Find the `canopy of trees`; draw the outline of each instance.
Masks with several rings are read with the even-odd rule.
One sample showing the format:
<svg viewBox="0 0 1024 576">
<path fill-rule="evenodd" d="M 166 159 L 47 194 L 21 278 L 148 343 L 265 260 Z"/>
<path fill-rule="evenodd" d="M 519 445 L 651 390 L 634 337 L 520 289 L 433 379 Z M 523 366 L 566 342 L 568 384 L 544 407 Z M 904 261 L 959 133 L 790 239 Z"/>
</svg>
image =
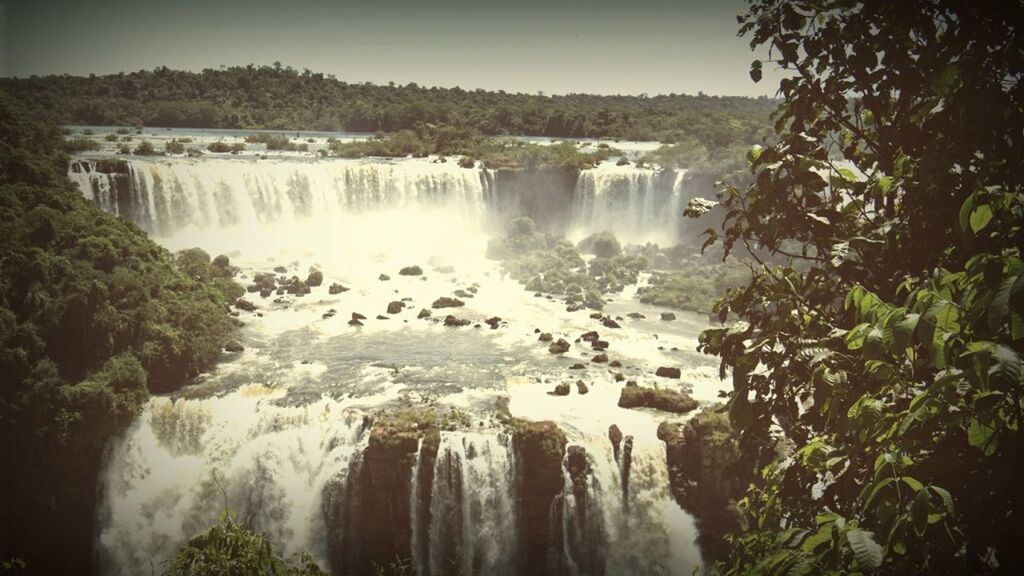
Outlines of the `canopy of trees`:
<svg viewBox="0 0 1024 576">
<path fill-rule="evenodd" d="M 413 129 L 417 123 L 471 126 L 488 135 L 540 135 L 558 137 L 604 137 L 671 142 L 686 138 L 696 139 L 713 150 L 735 142 L 756 143 L 768 128 L 767 118 L 778 102 L 765 98 L 672 95 L 662 96 L 602 96 L 579 94 L 547 96 L 473 90 L 348 83 L 307 70 L 300 72 L 287 68 L 249 65 L 195 73 L 162 68 L 125 74 L 86 77 L 54 76 L 0 80 L 1 87 L 54 113 L 56 123 L 129 126 L 295 129 L 368 132 Z"/>
<path fill-rule="evenodd" d="M 214 265 L 202 250 L 190 250 L 175 256 L 153 243 L 133 223 L 102 212 L 66 180 L 67 158 L 61 151 L 61 136 L 55 126 L 35 121 L 22 105 L 0 91 L 0 437 L 0 505 L 4 527 L 0 534 L 0 558 L 21 558 L 36 573 L 78 573 L 89 570 L 98 467 L 104 442 L 133 419 L 152 391 L 168 391 L 182 386 L 217 359 L 222 346 L 235 329 L 225 305 L 242 290 L 231 281 L 231 267 Z"/>
<path fill-rule="evenodd" d="M 731 537 L 731 555 L 718 569 L 723 574 L 1018 574 L 1024 569 L 1024 484 L 1020 479 L 1024 336 L 1024 197 L 1022 193 L 1024 118 L 1022 7 L 1019 2 L 860 2 L 755 0 L 741 23 L 753 46 L 769 46 L 774 64 L 793 73 L 781 84 L 784 101 L 775 116 L 779 143 L 749 153 L 754 181 L 747 189 L 727 188 L 720 198 L 727 216 L 721 231 L 709 230 L 708 243 L 772 258 L 759 263 L 749 284 L 731 291 L 717 307 L 721 318 L 736 321 L 701 335 L 702 350 L 721 357 L 723 375 L 731 371 L 730 419 L 748 456 L 767 466 L 740 504 L 745 528 Z M 750 75 L 757 81 L 764 63 L 754 61 Z"/>
</svg>

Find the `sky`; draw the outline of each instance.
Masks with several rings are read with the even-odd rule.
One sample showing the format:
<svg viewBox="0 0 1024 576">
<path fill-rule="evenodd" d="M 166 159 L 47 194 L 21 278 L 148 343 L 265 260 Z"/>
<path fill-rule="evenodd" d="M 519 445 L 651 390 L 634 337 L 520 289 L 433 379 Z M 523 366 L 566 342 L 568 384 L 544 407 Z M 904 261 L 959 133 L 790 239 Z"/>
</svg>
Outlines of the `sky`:
<svg viewBox="0 0 1024 576">
<path fill-rule="evenodd" d="M 533 93 L 661 94 L 774 95 L 780 76 L 767 69 L 764 80 L 755 85 L 748 76 L 749 63 L 758 56 L 737 34 L 736 15 L 745 10 L 744 0 L 506 0 L 501 2 L 458 0 L 87 0 L 0 0 L 0 77 L 61 74 L 86 75 L 136 71 L 160 66 L 197 71 L 221 66 L 274 63 L 335 75 L 346 82 L 396 83 Z"/>
</svg>

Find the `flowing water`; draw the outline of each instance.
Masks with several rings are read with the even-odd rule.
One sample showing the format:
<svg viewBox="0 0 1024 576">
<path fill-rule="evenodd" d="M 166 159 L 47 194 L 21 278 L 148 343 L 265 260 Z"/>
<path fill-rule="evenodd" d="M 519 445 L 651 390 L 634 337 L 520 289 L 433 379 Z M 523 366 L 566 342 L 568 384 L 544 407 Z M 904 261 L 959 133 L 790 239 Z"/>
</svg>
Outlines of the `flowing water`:
<svg viewBox="0 0 1024 576">
<path fill-rule="evenodd" d="M 531 481 L 509 433 L 495 416 L 503 405 L 514 418 L 557 423 L 573 448 L 584 451 L 588 469 L 581 484 L 568 476 L 549 514 L 565 574 L 688 574 L 701 563 L 693 520 L 671 498 L 664 445 L 655 434 L 666 413 L 618 408 L 617 371 L 641 384 L 688 389 L 697 400 L 714 401 L 720 386 L 715 363 L 694 350 L 704 319 L 681 312 L 676 322 L 660 322 L 658 309 L 637 303 L 632 286 L 609 302 L 604 313 L 623 317 L 621 330 L 607 330 L 585 312 L 567 312 L 563 303 L 531 295 L 483 256 L 487 240 L 517 213 L 495 199 L 503 194 L 503 174 L 424 159 L 390 161 L 183 159 L 153 161 L 132 159 L 109 166 L 92 159 L 73 162 L 69 175 L 104 209 L 131 219 L 171 250 L 197 246 L 212 254 L 227 254 L 241 270 L 239 282 L 279 265 L 303 279 L 312 266 L 322 270 L 325 282 L 303 298 L 251 298 L 259 307 L 256 313 L 241 312 L 243 353 L 229 354 L 212 373 L 174 395 L 153 398 L 134 426 L 112 444 L 102 475 L 96 559 L 105 574 L 150 574 L 188 538 L 212 524 L 223 509 L 231 509 L 246 526 L 265 533 L 288 554 L 310 550 L 325 568 L 342 574 L 336 562 L 357 562 L 358 549 L 336 554 L 337 542 L 358 542 L 359 523 L 349 519 L 373 485 L 355 480 L 369 472 L 363 458 L 376 416 L 403 406 L 462 413 L 466 421 L 460 429 L 442 432 L 429 452 L 422 437 L 408 457 L 404 492 L 388 498 L 408 522 L 402 534 L 408 564 L 416 574 L 523 574 L 523 490 Z M 585 172 L 568 188 L 563 231 L 577 237 L 609 228 L 625 240 L 676 240 L 685 184 L 681 174 L 628 167 L 604 166 Z M 451 328 L 415 315 L 435 299 L 469 287 L 477 292 L 453 313 L 474 323 L 499 315 L 503 326 Z M 536 329 L 572 341 L 585 331 L 599 330 L 620 370 L 589 362 L 590 350 L 575 344 L 565 356 L 551 356 Z M 585 379 L 591 392 L 560 397 L 549 394 L 556 383 Z M 614 423 L 629 441 L 628 458 L 613 448 L 607 431 Z M 662 380 L 652 374 L 657 366 L 680 366 L 681 380 Z M 421 265 L 424 276 L 399 276 L 400 267 Z M 408 306 L 399 314 L 385 314 L 389 302 L 403 300 Z M 350 326 L 347 319 L 356 311 L 368 317 L 363 326 Z M 332 296 L 327 287 L 335 281 L 351 289 Z M 588 365 L 584 370 L 566 370 L 575 361 Z"/>
</svg>

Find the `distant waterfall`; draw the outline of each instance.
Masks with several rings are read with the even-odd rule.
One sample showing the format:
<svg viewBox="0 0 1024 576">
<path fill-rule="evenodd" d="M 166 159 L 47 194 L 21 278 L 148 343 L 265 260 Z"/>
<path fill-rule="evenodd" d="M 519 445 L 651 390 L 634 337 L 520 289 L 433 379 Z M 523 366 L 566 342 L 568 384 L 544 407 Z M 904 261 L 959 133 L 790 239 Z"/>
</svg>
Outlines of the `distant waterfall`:
<svg viewBox="0 0 1024 576">
<path fill-rule="evenodd" d="M 186 160 L 131 160 L 123 161 L 74 161 L 68 174 L 88 197 L 110 212 L 131 218 L 145 230 L 159 236 L 170 235 L 187 226 L 203 229 L 259 225 L 359 212 L 377 208 L 413 209 L 419 206 L 442 206 L 479 219 L 485 212 L 485 198 L 490 192 L 492 178 L 485 170 L 461 168 L 451 163 L 435 163 L 428 160 L 372 161 L 348 160 L 311 161 L 234 159 Z"/>
<path fill-rule="evenodd" d="M 683 206 L 685 202 L 683 186 L 685 171 L 659 170 L 603 164 L 596 168 L 582 171 L 577 181 L 573 201 L 573 228 L 579 236 L 605 230 L 613 232 L 620 240 L 632 243 L 643 243 L 649 241 L 665 244 L 677 243 L 681 228 Z"/>
<path fill-rule="evenodd" d="M 509 435 L 485 435 L 476 433 L 444 432 L 441 437 L 435 469 L 431 499 L 430 550 L 429 573 L 434 576 L 456 573 L 467 575 L 516 575 L 515 560 L 517 553 L 514 453 Z"/>
</svg>

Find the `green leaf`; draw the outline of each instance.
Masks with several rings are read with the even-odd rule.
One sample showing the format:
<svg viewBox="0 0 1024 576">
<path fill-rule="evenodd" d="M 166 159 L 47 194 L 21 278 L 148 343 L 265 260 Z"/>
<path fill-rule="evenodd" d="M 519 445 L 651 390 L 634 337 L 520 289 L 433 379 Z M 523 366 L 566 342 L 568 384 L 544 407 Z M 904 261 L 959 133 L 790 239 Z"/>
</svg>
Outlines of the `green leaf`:
<svg viewBox="0 0 1024 576">
<path fill-rule="evenodd" d="M 932 79 L 931 86 L 932 91 L 938 96 L 944 97 L 948 95 L 952 92 L 959 82 L 960 68 L 958 64 L 953 63 L 948 65 L 942 69 L 937 76 Z"/>
<path fill-rule="evenodd" d="M 915 532 L 918 536 L 922 536 L 927 529 L 930 504 L 930 497 L 929 492 L 925 490 L 917 491 L 910 508 L 912 524 Z"/>
<path fill-rule="evenodd" d="M 914 478 L 909 476 L 904 476 L 900 479 L 910 487 L 915 493 L 921 490 L 925 487 L 921 482 Z"/>
<path fill-rule="evenodd" d="M 929 486 L 929 489 L 937 494 L 941 499 L 948 515 L 953 516 L 955 511 L 953 499 L 950 493 L 943 488 L 935 486 Z"/>
<path fill-rule="evenodd" d="M 874 539 L 874 533 L 858 529 L 851 529 L 846 534 L 847 539 L 854 553 L 856 559 L 862 567 L 869 570 L 873 570 L 880 567 L 884 558 L 883 549 Z"/>
<path fill-rule="evenodd" d="M 993 295 L 992 299 L 987 309 L 987 321 L 990 329 L 994 331 L 1002 331 L 1007 325 L 1008 316 L 1010 315 L 1012 296 L 1016 285 L 1024 275 L 1018 275 L 1006 278 L 1001 282 Z"/>
<path fill-rule="evenodd" d="M 993 212 L 991 206 L 988 204 L 981 204 L 973 209 L 970 214 L 969 220 L 970 228 L 976 234 L 986 227 L 993 217 Z"/>
<path fill-rule="evenodd" d="M 972 214 L 977 198 L 977 192 L 974 192 L 965 200 L 961 206 L 959 213 L 959 222 L 961 231 L 967 234 L 970 230 L 970 215 Z"/>
<path fill-rule="evenodd" d="M 803 541 L 800 548 L 806 553 L 813 554 L 816 549 L 832 540 L 832 536 L 833 524 L 827 523 L 820 527 L 818 531 Z"/>
<path fill-rule="evenodd" d="M 915 313 L 909 314 L 897 323 L 893 329 L 893 347 L 892 351 L 894 354 L 902 352 L 911 345 L 913 335 L 916 329 L 920 315 Z"/>
<path fill-rule="evenodd" d="M 970 445 L 980 449 L 987 456 L 991 455 L 995 452 L 997 445 L 997 439 L 995 436 L 995 427 L 980 422 L 976 419 L 971 419 L 968 429 L 968 440 Z"/>
</svg>

